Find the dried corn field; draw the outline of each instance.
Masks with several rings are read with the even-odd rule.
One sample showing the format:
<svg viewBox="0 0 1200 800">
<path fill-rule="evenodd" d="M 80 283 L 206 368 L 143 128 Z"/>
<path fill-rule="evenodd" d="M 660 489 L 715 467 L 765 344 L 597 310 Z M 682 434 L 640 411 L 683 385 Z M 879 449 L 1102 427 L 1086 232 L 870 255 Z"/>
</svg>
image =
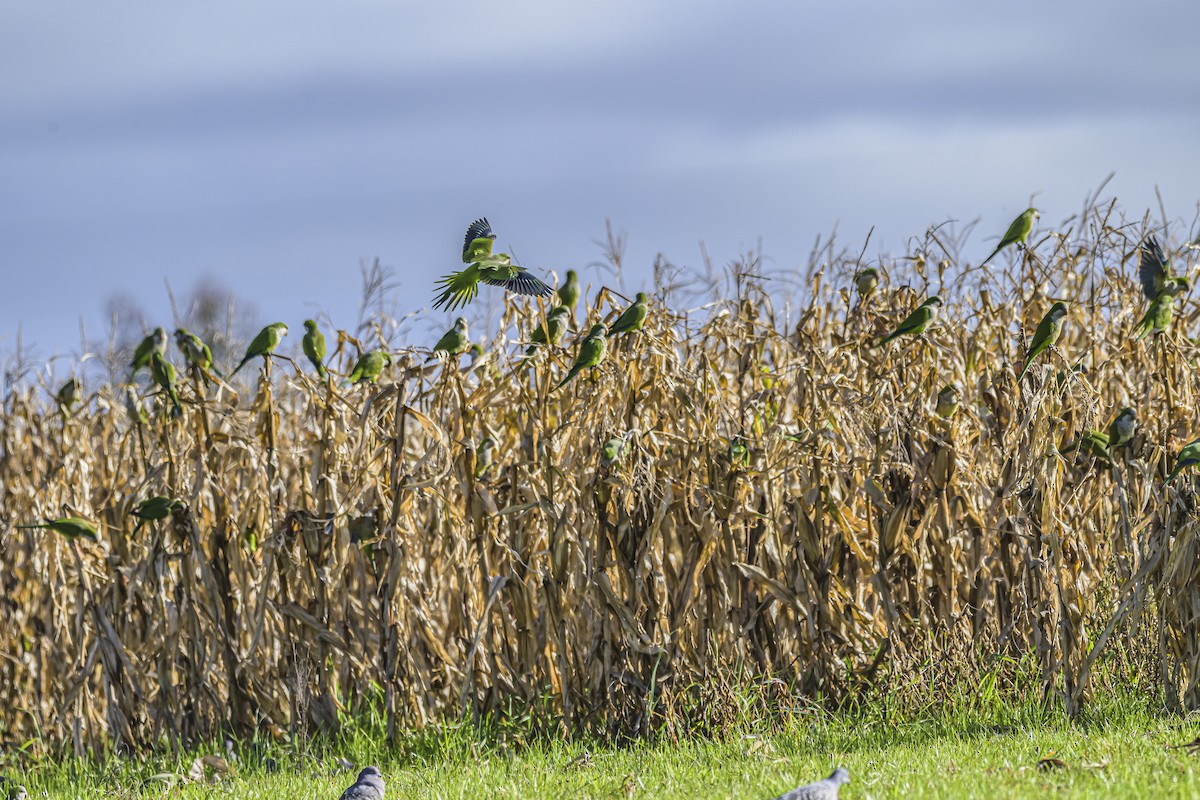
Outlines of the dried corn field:
<svg viewBox="0 0 1200 800">
<path fill-rule="evenodd" d="M 1136 249 L 1149 224 L 1094 207 L 1030 238 L 1034 256 L 985 273 L 960 270 L 960 236 L 931 229 L 906 258 L 880 264 L 888 278 L 864 301 L 852 289 L 862 256 L 825 244 L 791 275 L 770 274 L 752 257 L 697 289 L 659 284 L 645 331 L 615 339 L 601 368 L 550 394 L 570 363 L 578 330 L 621 307 L 606 291 L 591 291 L 565 346 L 537 354 L 527 374 L 514 369 L 540 311 L 526 300 L 505 306 L 480 362 L 456 369 L 401 350 L 378 385 L 340 389 L 278 358 L 240 398 L 191 377 L 180 382 L 185 414 L 173 421 L 144 385 L 150 419 L 130 419 L 122 386 L 103 385 L 67 416 L 33 380 L 9 385 L 0 418 L 0 743 L 38 737 L 78 748 L 176 744 L 228 731 L 329 729 L 375 702 L 385 706 L 390 733 L 453 717 L 535 712 L 571 731 L 630 736 L 650 730 L 712 728 L 737 715 L 735 684 L 753 685 L 767 706 L 839 701 L 867 691 L 928 691 L 945 681 L 973 681 L 996 658 L 1035 663 L 1045 697 L 1076 711 L 1090 702 L 1101 670 L 1160 694 L 1175 708 L 1200 706 L 1200 550 L 1193 479 L 1162 485 L 1180 447 L 1200 432 L 1196 301 L 1186 293 L 1168 334 L 1136 342 L 1130 333 L 1146 305 L 1136 284 Z M 1102 429 L 1124 404 L 1138 408 L 1139 434 L 1111 463 L 1062 448 L 1086 429 Z M 1019 385 L 1015 377 L 1033 328 L 1055 298 L 1072 303 L 1064 336 Z M 878 349 L 868 347 L 930 293 L 946 300 L 937 328 Z M 96 543 L 14 526 L 68 511 L 100 524 Z M 155 493 L 185 501 L 169 519 L 136 527 L 131 507 Z M 948 420 L 932 413 L 939 388 L 952 382 L 962 387 L 960 411 Z M 496 443 L 490 468 L 478 469 L 476 444 L 489 435 Z M 1195 262 L 1194 250 L 1176 253 L 1176 270 Z M 601 457 L 611 439 L 625 443 L 615 459 Z"/>
</svg>

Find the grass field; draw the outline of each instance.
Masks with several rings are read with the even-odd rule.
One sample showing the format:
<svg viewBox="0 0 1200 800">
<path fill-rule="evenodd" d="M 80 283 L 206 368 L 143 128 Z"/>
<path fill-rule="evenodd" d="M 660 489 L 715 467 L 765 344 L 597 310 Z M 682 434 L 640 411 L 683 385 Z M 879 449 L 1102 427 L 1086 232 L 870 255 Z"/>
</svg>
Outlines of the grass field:
<svg viewBox="0 0 1200 800">
<path fill-rule="evenodd" d="M 679 743 L 642 741 L 623 748 L 546 742 L 518 746 L 462 728 L 406 742 L 399 750 L 381 750 L 378 738 L 363 730 L 336 743 L 310 743 L 302 753 L 276 744 L 262 749 L 244 746 L 236 757 L 219 747 L 177 759 L 34 767 L 26 774 L 0 771 L 26 784 L 32 797 L 116 796 L 123 797 L 248 797 L 285 800 L 336 797 L 353 779 L 355 767 L 380 763 L 393 798 L 771 798 L 801 782 L 824 776 L 837 764 L 849 768 L 853 781 L 843 789 L 842 798 L 1194 798 L 1200 795 L 1200 759 L 1178 745 L 1193 740 L 1197 723 L 1155 713 L 1131 701 L 1105 704 L 1076 721 L 1036 707 L 995 709 L 985 714 L 930 709 L 924 716 L 901 720 L 872 712 L 836 717 L 816 713 L 808 720 L 774 732 L 734 731 L 718 740 L 692 738 Z M 228 772 L 205 768 L 203 779 L 186 778 L 197 757 L 217 753 L 233 762 Z"/>
</svg>

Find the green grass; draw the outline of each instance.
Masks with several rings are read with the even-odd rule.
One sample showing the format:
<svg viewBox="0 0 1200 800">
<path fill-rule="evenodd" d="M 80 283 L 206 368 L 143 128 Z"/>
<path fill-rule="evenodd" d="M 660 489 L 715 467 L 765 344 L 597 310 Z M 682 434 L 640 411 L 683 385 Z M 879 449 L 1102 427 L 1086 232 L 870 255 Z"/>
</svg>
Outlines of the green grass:
<svg viewBox="0 0 1200 800">
<path fill-rule="evenodd" d="M 171 759 L 44 762 L 21 772 L 11 767 L 0 772 L 27 785 L 31 797 L 115 796 L 124 797 L 176 797 L 335 798 L 354 777 L 337 759 L 382 765 L 391 798 L 557 798 L 770 798 L 796 785 L 825 775 L 836 765 L 846 766 L 853 776 L 843 798 L 1200 798 L 1200 758 L 1171 747 L 1194 739 L 1196 724 L 1131 701 L 1105 704 L 1078 721 L 1035 706 L 968 711 L 951 700 L 954 711 L 933 708 L 919 715 L 899 719 L 879 708 L 846 716 L 817 714 L 775 732 L 734 732 L 718 740 L 646 741 L 624 747 L 544 740 L 522 745 L 512 732 L 489 733 L 459 726 L 419 735 L 388 752 L 374 733 L 363 730 L 298 751 L 281 745 L 243 748 L 229 774 L 201 782 L 183 780 L 195 758 L 225 750 L 219 746 Z M 1056 758 L 1066 766 L 1039 770 L 1039 760 Z"/>
</svg>

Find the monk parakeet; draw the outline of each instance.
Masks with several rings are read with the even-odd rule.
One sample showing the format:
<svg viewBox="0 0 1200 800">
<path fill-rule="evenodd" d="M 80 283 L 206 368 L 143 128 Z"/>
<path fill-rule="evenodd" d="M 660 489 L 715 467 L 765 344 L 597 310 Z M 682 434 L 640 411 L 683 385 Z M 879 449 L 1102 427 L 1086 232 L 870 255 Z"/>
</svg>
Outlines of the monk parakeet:
<svg viewBox="0 0 1200 800">
<path fill-rule="evenodd" d="M 470 265 L 465 269 L 444 277 L 437 282 L 440 292 L 432 303 L 435 309 L 444 308 L 452 310 L 470 303 L 476 296 L 480 281 L 491 285 L 500 286 L 513 293 L 541 297 L 550 295 L 553 289 L 523 268 L 512 264 L 509 254 L 492 254 L 493 244 L 496 237 L 486 219 L 481 218 L 471 224 L 466 233 L 463 251 L 463 262 Z"/>
<path fill-rule="evenodd" d="M 161 355 L 165 355 L 168 343 L 166 330 L 161 327 L 156 327 L 149 335 L 145 337 L 135 350 L 131 363 L 131 379 L 141 368 L 149 365 L 152 355 L 156 352 Z"/>
<path fill-rule="evenodd" d="M 96 527 L 85 519 L 73 517 L 55 519 L 45 518 L 42 523 L 22 525 L 15 526 L 19 529 L 48 529 L 56 532 L 70 540 L 81 538 L 98 541 L 98 533 Z"/>
<path fill-rule="evenodd" d="M 442 336 L 435 345 L 430 356 L 426 359 L 426 363 L 433 360 L 440 354 L 444 357 L 458 356 L 467 351 L 470 347 L 468 324 L 464 318 L 458 317 L 455 321 L 453 327 Z"/>
<path fill-rule="evenodd" d="M 864 297 L 874 292 L 879 283 L 879 270 L 874 267 L 869 267 L 856 272 L 854 276 L 854 280 L 857 291 L 860 296 Z"/>
<path fill-rule="evenodd" d="M 313 365 L 319 378 L 325 378 L 327 371 L 324 364 L 327 351 L 325 337 L 318 328 L 315 320 L 309 319 L 303 323 L 306 331 L 302 339 L 302 349 L 306 356 Z"/>
<path fill-rule="evenodd" d="M 648 313 L 648 303 L 649 299 L 646 293 L 640 292 L 636 294 L 635 302 L 625 309 L 613 324 L 607 335 L 611 337 L 618 334 L 642 330 L 645 321 Z"/>
<path fill-rule="evenodd" d="M 480 441 L 476 451 L 476 461 L 474 477 L 479 478 L 492 466 L 494 458 L 495 441 L 491 436 L 486 436 Z"/>
<path fill-rule="evenodd" d="M 1160 333 L 1168 327 L 1172 318 L 1175 296 L 1187 290 L 1189 281 L 1184 277 L 1172 277 L 1171 266 L 1162 249 L 1153 236 L 1149 236 L 1140 244 L 1139 279 L 1144 293 L 1150 304 L 1145 314 L 1135 329 L 1135 337 L 1140 340 L 1151 333 Z"/>
<path fill-rule="evenodd" d="M 210 347 L 195 334 L 185 329 L 179 328 L 173 333 L 177 347 L 184 356 L 187 363 L 198 368 L 202 371 L 216 371 L 213 367 L 213 360 Z"/>
<path fill-rule="evenodd" d="M 176 511 L 183 509 L 184 505 L 181 501 L 165 496 L 160 495 L 151 497 L 135 506 L 130 513 L 139 520 L 135 527 L 135 532 L 147 521 L 156 521 L 164 519 Z"/>
<path fill-rule="evenodd" d="M 1171 484 L 1184 468 L 1198 464 L 1200 464 L 1200 438 L 1185 445 L 1181 450 L 1174 465 L 1163 486 Z"/>
<path fill-rule="evenodd" d="M 177 373 L 173 364 L 155 351 L 152 355 L 150 365 L 151 373 L 156 384 L 167 393 L 172 405 L 172 416 L 177 417 L 182 416 L 182 408 L 175 385 Z"/>
<path fill-rule="evenodd" d="M 1035 222 L 1040 216 L 1040 212 L 1035 208 L 1030 207 L 1026 210 L 1013 221 L 996 247 L 980 266 L 984 266 L 1005 247 L 1015 243 L 1024 244 Z"/>
<path fill-rule="evenodd" d="M 1110 423 L 1107 430 L 1110 451 L 1127 445 L 1132 439 L 1137 429 L 1136 409 L 1127 406 L 1121 409 L 1117 416 Z"/>
<path fill-rule="evenodd" d="M 1060 337 L 1065 319 L 1068 312 L 1067 304 L 1061 301 L 1054 303 L 1037 327 L 1027 352 L 1023 367 L 1017 378 L 1018 382 L 1022 379 L 1034 358 L 1054 345 Z"/>
<path fill-rule="evenodd" d="M 56 393 L 55 398 L 56 402 L 64 414 L 70 411 L 79 400 L 79 391 L 78 383 L 75 378 L 71 378 L 62 385 Z"/>
<path fill-rule="evenodd" d="M 282 338 L 288 334 L 288 326 L 282 322 L 277 322 L 264 327 L 256 336 L 248 347 L 245 356 L 231 374 L 231 378 L 249 361 L 256 357 L 261 356 L 265 359 L 276 349 Z"/>
<path fill-rule="evenodd" d="M 1092 430 L 1085 430 L 1079 437 L 1061 448 L 1060 452 L 1065 453 L 1080 451 L 1091 456 L 1110 460 L 1110 440 L 1108 435 L 1104 432 Z"/>
<path fill-rule="evenodd" d="M 600 323 L 593 326 L 581 345 L 575 361 L 567 375 L 552 391 L 556 391 L 571 380 L 584 369 L 594 368 L 600 364 L 606 355 L 607 349 L 606 339 L 607 329 L 604 324 Z"/>
<path fill-rule="evenodd" d="M 610 438 L 603 446 L 600 460 L 602 467 L 610 467 L 614 464 L 623 461 L 629 442 L 625 436 Z"/>
<path fill-rule="evenodd" d="M 355 364 L 352 371 L 342 385 L 347 386 L 358 382 L 375 383 L 391 360 L 390 354 L 381 350 L 371 350 L 361 355 Z"/>
<path fill-rule="evenodd" d="M 935 412 L 938 416 L 944 419 L 948 419 L 952 417 L 958 409 L 960 398 L 960 391 L 954 384 L 948 384 L 941 389 L 938 394 Z"/>
<path fill-rule="evenodd" d="M 873 346 L 877 347 L 882 346 L 903 335 L 914 335 L 924 333 L 927 329 L 936 319 L 938 310 L 942 304 L 941 298 L 935 295 L 930 297 L 920 305 L 903 320 L 892 333 L 882 339 Z"/>
<path fill-rule="evenodd" d="M 558 305 L 567 308 L 572 315 L 578 301 L 580 292 L 577 274 L 575 270 L 567 270 L 565 282 L 556 289 L 558 300 Z"/>
<path fill-rule="evenodd" d="M 136 385 L 132 384 L 125 385 L 125 406 L 131 422 L 137 426 L 147 421 L 148 416 L 138 393 Z"/>
<path fill-rule="evenodd" d="M 526 355 L 518 365 L 519 370 L 533 357 L 539 346 L 548 344 L 555 345 L 560 343 L 568 328 L 571 311 L 566 305 L 560 305 L 552 308 L 545 320 L 545 326 L 539 323 L 529 338 L 530 344 L 526 350 Z"/>
</svg>

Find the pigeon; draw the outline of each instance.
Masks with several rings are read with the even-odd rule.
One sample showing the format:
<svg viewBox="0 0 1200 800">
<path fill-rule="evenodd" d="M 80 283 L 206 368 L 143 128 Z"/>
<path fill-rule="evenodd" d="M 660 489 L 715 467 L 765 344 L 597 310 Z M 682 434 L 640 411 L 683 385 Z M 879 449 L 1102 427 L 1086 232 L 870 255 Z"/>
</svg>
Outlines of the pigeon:
<svg viewBox="0 0 1200 800">
<path fill-rule="evenodd" d="M 774 799 L 777 800 L 837 800 L 840 786 L 850 781 L 848 770 L 839 767 L 826 779 L 798 787 Z"/>
<path fill-rule="evenodd" d="M 359 774 L 355 783 L 345 790 L 339 800 L 383 800 L 385 787 L 379 767 L 370 766 L 363 769 Z"/>
</svg>

